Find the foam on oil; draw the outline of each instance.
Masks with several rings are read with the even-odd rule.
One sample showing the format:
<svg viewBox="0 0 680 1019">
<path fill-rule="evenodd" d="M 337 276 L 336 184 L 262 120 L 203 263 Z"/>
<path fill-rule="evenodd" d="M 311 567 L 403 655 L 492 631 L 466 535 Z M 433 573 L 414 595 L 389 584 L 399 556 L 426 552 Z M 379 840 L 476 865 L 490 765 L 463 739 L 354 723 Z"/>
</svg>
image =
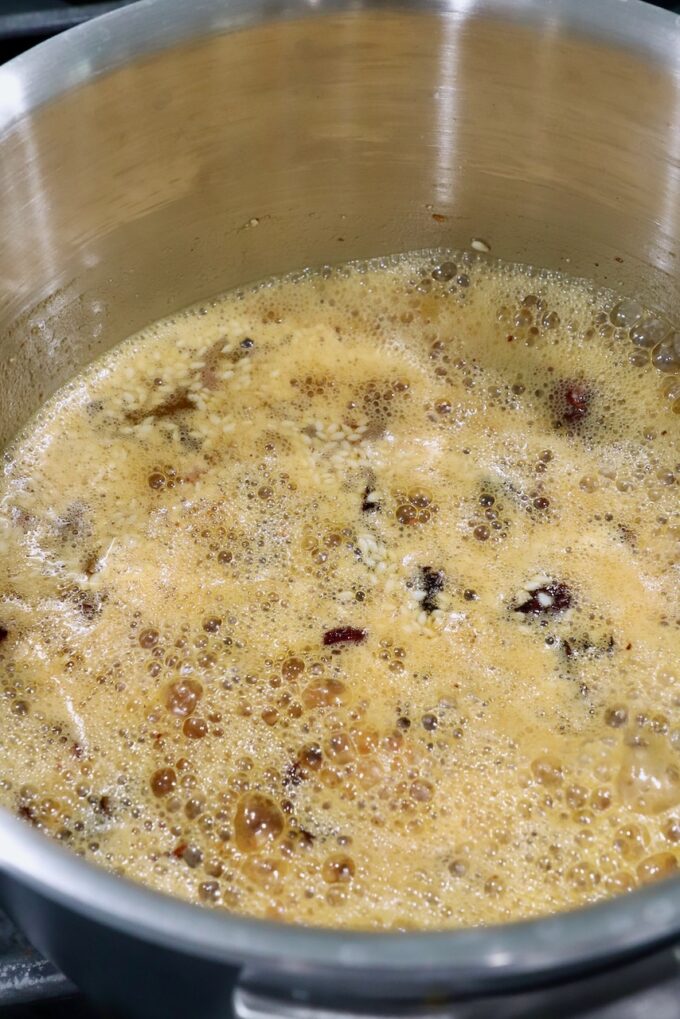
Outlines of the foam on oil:
<svg viewBox="0 0 680 1019">
<path fill-rule="evenodd" d="M 637 305 L 560 276 L 432 251 L 267 282 L 165 320 L 127 341 L 55 396 L 7 455 L 0 494 L 2 729 L 0 801 L 95 862 L 186 899 L 301 923 L 382 928 L 461 926 L 547 913 L 624 891 L 675 869 L 680 833 L 680 606 L 679 602 L 680 344 L 667 323 Z"/>
</svg>

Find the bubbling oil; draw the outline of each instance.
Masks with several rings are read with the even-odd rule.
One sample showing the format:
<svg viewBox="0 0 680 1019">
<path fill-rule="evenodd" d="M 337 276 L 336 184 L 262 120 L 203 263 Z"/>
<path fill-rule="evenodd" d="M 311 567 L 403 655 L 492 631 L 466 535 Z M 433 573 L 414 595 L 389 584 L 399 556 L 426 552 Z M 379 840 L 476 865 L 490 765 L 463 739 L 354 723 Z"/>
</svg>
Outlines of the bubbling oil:
<svg viewBox="0 0 680 1019">
<path fill-rule="evenodd" d="M 240 290 L 157 323 L 119 346 L 55 396 L 6 454 L 0 493 L 0 628 L 1 694 L 0 803 L 94 862 L 184 899 L 251 915 L 317 925 L 393 929 L 458 927 L 546 914 L 623 892 L 676 871 L 680 842 L 680 516 L 680 340 L 668 321 L 636 303 L 555 274 L 441 250 L 305 273 Z"/>
</svg>

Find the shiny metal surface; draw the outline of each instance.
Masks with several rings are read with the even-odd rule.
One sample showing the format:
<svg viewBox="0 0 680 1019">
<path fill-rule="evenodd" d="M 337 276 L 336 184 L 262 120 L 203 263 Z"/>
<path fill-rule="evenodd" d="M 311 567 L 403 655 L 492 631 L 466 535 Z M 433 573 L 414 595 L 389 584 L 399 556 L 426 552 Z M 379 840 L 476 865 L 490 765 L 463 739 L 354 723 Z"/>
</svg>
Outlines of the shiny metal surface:
<svg viewBox="0 0 680 1019">
<path fill-rule="evenodd" d="M 680 29 L 673 16 L 630 0 L 194 0 L 147 0 L 59 37 L 0 69 L 0 442 L 11 437 L 46 396 L 89 359 L 149 321 L 236 284 L 305 265 L 438 245 L 465 247 L 473 236 L 486 238 L 496 256 L 565 269 L 622 288 L 677 315 L 680 220 Z M 241 919 L 188 907 L 90 867 L 4 814 L 0 821 L 0 896 L 37 946 L 87 990 L 97 990 L 130 1015 L 132 986 L 138 1015 L 176 1015 L 201 985 L 204 1015 L 223 1014 L 239 974 L 248 985 L 323 995 L 331 986 L 350 999 L 420 998 L 524 986 L 645 951 L 680 935 L 680 883 L 672 882 L 587 911 L 509 927 L 442 934 L 368 935 L 312 931 Z"/>
<path fill-rule="evenodd" d="M 62 998 L 76 993 L 76 988 L 48 962 L 42 958 L 26 943 L 17 930 L 1 912 L 0 914 L 0 1015 L 5 1008 L 26 1003 L 42 1002 L 54 998 Z"/>
<path fill-rule="evenodd" d="M 511 995 L 484 997 L 438 1005 L 407 1005 L 403 1008 L 389 1002 L 380 1014 L 382 1019 L 577 1019 L 680 1019 L 680 964 L 676 951 L 669 950 L 656 956 L 631 963 L 613 979 L 610 973 L 587 976 L 564 987 L 546 987 Z M 320 1011 L 317 1004 L 293 999 L 272 1001 L 272 997 L 240 988 L 234 995 L 234 1019 L 271 1019 L 272 1015 L 280 1019 L 371 1019 L 371 1013 L 366 1011 L 339 1011 L 330 1004 L 327 1010 Z"/>
<path fill-rule="evenodd" d="M 7 438 L 36 403 L 86 359 L 145 322 L 239 282 L 296 266 L 443 243 L 465 245 L 473 234 L 490 238 L 496 254 L 565 268 L 641 291 L 663 305 L 672 304 L 678 227 L 680 112 L 676 82 L 678 29 L 672 16 L 629 0 L 434 0 L 426 4 L 327 0 L 147 0 L 75 30 L 0 69 L 0 329 L 14 352 L 0 369 L 0 442 Z"/>
</svg>

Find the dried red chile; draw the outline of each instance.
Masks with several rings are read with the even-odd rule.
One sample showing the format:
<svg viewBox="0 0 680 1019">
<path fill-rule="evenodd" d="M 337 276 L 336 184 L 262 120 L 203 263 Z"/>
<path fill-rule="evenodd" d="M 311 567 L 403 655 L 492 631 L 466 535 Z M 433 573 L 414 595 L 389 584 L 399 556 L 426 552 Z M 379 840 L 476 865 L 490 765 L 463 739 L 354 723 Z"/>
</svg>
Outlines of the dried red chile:
<svg viewBox="0 0 680 1019">
<path fill-rule="evenodd" d="M 515 606 L 514 610 L 523 614 L 536 616 L 557 614 L 566 611 L 572 604 L 573 599 L 571 591 L 566 584 L 559 582 L 552 582 L 531 592 L 526 600 L 520 604 Z M 551 599 L 550 604 L 542 604 L 540 595 Z"/>
<path fill-rule="evenodd" d="M 565 425 L 572 428 L 579 425 L 589 415 L 592 399 L 592 390 L 582 382 L 571 381 L 560 384 L 554 391 L 553 399 L 556 416 L 556 426 Z"/>
<path fill-rule="evenodd" d="M 350 626 L 340 626 L 327 630 L 323 635 L 323 646 L 331 646 L 344 643 L 352 643 L 356 644 L 364 641 L 367 635 L 365 630 Z"/>
<path fill-rule="evenodd" d="M 132 424 L 138 424 L 148 418 L 159 420 L 170 418 L 179 413 L 196 410 L 196 404 L 186 388 L 179 388 L 158 405 L 150 410 L 136 409 L 125 414 L 125 419 Z"/>
</svg>

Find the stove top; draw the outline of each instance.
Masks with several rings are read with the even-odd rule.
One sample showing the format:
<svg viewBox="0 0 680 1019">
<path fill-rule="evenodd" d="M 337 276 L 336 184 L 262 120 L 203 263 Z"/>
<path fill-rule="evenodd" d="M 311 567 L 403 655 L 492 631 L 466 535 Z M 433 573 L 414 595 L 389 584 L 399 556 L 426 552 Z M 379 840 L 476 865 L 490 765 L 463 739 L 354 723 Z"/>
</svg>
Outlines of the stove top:
<svg viewBox="0 0 680 1019">
<path fill-rule="evenodd" d="M 99 15 L 109 12 L 124 6 L 133 0 L 59 0 L 0 0 L 0 63 L 4 62 L 51 36 Z"/>
<path fill-rule="evenodd" d="M 555 990 L 545 990 L 498 1000 L 451 1007 L 451 1012 L 436 1011 L 441 1019 L 602 1019 L 680 1019 L 680 948 L 664 950 L 645 960 L 635 962 L 614 974 L 601 974 Z M 9 919 L 0 912 L 0 1019 L 103 1019 L 102 1013 L 85 1001 L 74 985 L 36 952 L 16 930 Z M 126 6 L 131 0 L 0 0 L 0 64 L 51 36 L 97 16 Z M 657 6 L 680 13 L 680 2 L 655 2 Z"/>
<path fill-rule="evenodd" d="M 93 1019 L 98 1014 L 86 1006 L 77 996 L 77 989 L 60 973 L 34 950 L 17 931 L 9 919 L 0 912 L 0 1016 L 4 1019 L 38 1019 L 42 1017 L 46 1019 Z"/>
<path fill-rule="evenodd" d="M 563 986 L 497 998 L 435 1007 L 431 1019 L 680 1019 L 680 947 L 663 950 L 648 958 L 632 962 L 622 969 L 595 975 Z M 107 1019 L 106 1015 L 87 1002 L 72 984 L 25 941 L 7 918 L 0 913 L 0 1019 Z M 291 1002 L 282 1003 L 279 1015 L 288 1019 L 353 1019 L 349 1012 L 318 1010 L 302 1006 L 299 1011 Z M 266 1016 L 258 997 L 238 991 L 238 1016 Z M 418 1007 L 411 1015 L 424 1019 L 428 1011 Z M 371 1019 L 363 1009 L 354 1019 Z M 405 1019 L 410 1015 L 408 1011 L 398 1013 Z M 226 1015 L 223 1019 L 237 1019 Z"/>
</svg>

